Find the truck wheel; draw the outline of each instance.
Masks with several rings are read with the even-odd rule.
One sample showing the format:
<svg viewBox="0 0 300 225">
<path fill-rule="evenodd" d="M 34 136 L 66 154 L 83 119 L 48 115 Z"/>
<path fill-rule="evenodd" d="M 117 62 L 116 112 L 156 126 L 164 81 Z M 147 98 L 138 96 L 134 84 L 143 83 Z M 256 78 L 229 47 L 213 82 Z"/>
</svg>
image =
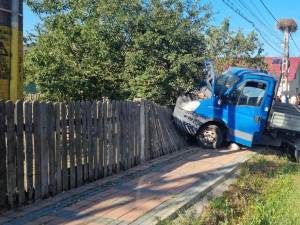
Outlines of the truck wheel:
<svg viewBox="0 0 300 225">
<path fill-rule="evenodd" d="M 220 148 L 223 142 L 223 135 L 221 129 L 216 125 L 206 125 L 199 130 L 196 136 L 196 139 L 199 145 L 204 148 L 211 149 L 215 149 Z"/>
</svg>

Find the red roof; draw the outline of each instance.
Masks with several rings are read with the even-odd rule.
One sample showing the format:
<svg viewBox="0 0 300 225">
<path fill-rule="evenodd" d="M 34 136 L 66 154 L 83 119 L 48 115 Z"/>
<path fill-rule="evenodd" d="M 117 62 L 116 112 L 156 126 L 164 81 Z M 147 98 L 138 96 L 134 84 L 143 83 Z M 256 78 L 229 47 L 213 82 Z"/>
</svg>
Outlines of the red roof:
<svg viewBox="0 0 300 225">
<path fill-rule="evenodd" d="M 264 62 L 268 64 L 268 71 L 269 73 L 279 75 L 281 72 L 281 68 L 280 70 L 281 64 L 281 58 L 275 57 L 266 57 Z M 300 63 L 300 57 L 290 57 L 289 60 L 290 60 L 290 64 L 289 71 L 288 80 L 291 81 L 296 79 L 297 70 L 300 69 L 299 65 Z"/>
</svg>

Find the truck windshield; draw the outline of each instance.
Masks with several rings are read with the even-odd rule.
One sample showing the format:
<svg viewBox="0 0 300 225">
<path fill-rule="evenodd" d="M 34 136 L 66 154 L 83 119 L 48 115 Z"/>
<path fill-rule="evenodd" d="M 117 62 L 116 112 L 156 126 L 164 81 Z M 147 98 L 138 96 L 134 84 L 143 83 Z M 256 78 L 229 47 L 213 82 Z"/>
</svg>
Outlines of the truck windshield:
<svg viewBox="0 0 300 225">
<path fill-rule="evenodd" d="M 216 95 L 221 96 L 230 88 L 239 80 L 239 77 L 230 73 L 231 72 L 225 72 L 225 73 L 218 77 L 216 81 L 215 90 Z"/>
</svg>

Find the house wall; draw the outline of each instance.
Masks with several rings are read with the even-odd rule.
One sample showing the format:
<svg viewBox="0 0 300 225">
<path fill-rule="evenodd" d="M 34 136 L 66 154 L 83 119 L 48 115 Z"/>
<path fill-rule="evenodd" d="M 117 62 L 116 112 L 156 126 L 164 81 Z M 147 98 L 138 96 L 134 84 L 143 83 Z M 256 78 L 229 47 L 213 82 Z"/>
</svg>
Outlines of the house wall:
<svg viewBox="0 0 300 225">
<path fill-rule="evenodd" d="M 300 92 L 300 67 L 299 65 L 297 71 L 296 75 L 296 79 L 293 81 L 289 81 L 290 91 L 289 90 L 290 96 L 295 96 L 299 94 Z"/>
</svg>

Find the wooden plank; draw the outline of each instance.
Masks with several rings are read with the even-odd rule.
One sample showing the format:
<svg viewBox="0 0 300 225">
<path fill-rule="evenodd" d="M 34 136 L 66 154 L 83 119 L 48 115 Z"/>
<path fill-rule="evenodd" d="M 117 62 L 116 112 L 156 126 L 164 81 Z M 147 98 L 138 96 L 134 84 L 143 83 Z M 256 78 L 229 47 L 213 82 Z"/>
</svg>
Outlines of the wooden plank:
<svg viewBox="0 0 300 225">
<path fill-rule="evenodd" d="M 35 190 L 34 193 L 34 198 L 36 199 L 40 199 L 41 197 L 41 143 L 40 118 L 41 114 L 40 113 L 40 104 L 38 101 L 34 101 L 33 104 L 33 110 L 34 130 L 34 186 Z"/>
<path fill-rule="evenodd" d="M 98 178 L 98 172 L 97 165 L 98 161 L 97 146 L 97 124 L 98 126 L 97 119 L 97 114 L 98 116 L 97 107 L 97 102 L 95 101 L 92 102 L 92 107 L 91 111 L 92 115 L 92 132 L 91 130 L 92 136 L 92 143 L 91 147 L 92 153 L 92 166 L 93 164 L 92 171 L 92 179 L 95 180 Z"/>
<path fill-rule="evenodd" d="M 140 112 L 140 118 L 139 116 L 140 122 L 140 158 L 141 162 L 144 162 L 146 158 L 146 142 L 145 144 L 146 136 L 146 132 L 145 134 L 146 128 L 146 121 L 145 112 L 146 108 L 145 101 L 141 101 Z"/>
<path fill-rule="evenodd" d="M 111 126 L 112 138 L 111 145 L 112 143 L 110 150 L 111 148 L 110 158 L 112 173 L 115 172 L 116 164 L 116 153 L 117 143 L 116 139 L 117 131 L 117 126 L 115 113 L 116 111 L 116 101 L 113 100 L 111 103 Z"/>
<path fill-rule="evenodd" d="M 128 147 L 127 151 L 128 155 L 127 164 L 127 169 L 129 169 L 133 166 L 131 165 L 132 159 L 132 150 L 133 152 L 132 145 L 132 136 L 133 138 L 132 131 L 132 112 L 131 102 L 127 101 L 126 103 L 127 119 L 128 123 L 127 124 L 127 137 Z"/>
<path fill-rule="evenodd" d="M 0 100 L 0 174 L 1 172 L 0 181 L 0 206 L 5 206 L 6 202 L 7 182 L 7 170 L 6 157 L 7 159 L 6 139 L 5 135 L 6 131 L 6 124 L 5 119 L 6 121 L 5 112 L 5 102 L 2 100 Z"/>
<path fill-rule="evenodd" d="M 87 154 L 88 164 L 87 162 L 88 168 L 88 181 L 92 181 L 93 179 L 93 157 L 92 140 L 92 111 L 91 113 L 92 107 L 91 102 L 87 101 L 86 103 L 86 107 L 87 125 Z"/>
<path fill-rule="evenodd" d="M 109 102 L 107 104 L 107 140 L 107 159 L 108 171 L 108 175 L 111 175 L 112 173 L 112 169 L 113 147 L 113 131 L 112 114 L 112 104 L 113 103 Z"/>
<path fill-rule="evenodd" d="M 86 102 L 82 102 L 81 104 L 82 116 L 82 143 L 83 161 L 84 161 L 83 168 L 83 179 L 85 183 L 88 179 L 88 156 L 87 152 L 88 148 L 87 141 L 87 117 Z"/>
<path fill-rule="evenodd" d="M 140 132 L 139 125 L 140 120 L 139 117 L 140 116 L 139 111 L 139 104 L 137 101 L 135 104 L 135 164 L 136 166 L 139 162 L 139 153 L 140 149 L 139 145 L 140 135 L 139 137 Z"/>
<path fill-rule="evenodd" d="M 61 123 L 62 141 L 62 189 L 65 191 L 69 189 L 69 185 L 68 166 L 68 153 L 67 134 L 67 112 L 66 105 L 67 104 L 63 103 L 61 105 Z"/>
<path fill-rule="evenodd" d="M 16 199 L 16 168 L 16 137 L 15 132 L 14 111 L 14 105 L 12 101 L 8 101 L 5 105 L 5 111 L 7 122 L 7 175 L 7 189 L 8 201 L 9 205 L 11 208 L 15 207 Z"/>
<path fill-rule="evenodd" d="M 128 139 L 129 135 L 128 134 L 128 127 L 129 123 L 128 118 L 128 111 L 127 102 L 125 101 L 123 102 L 122 103 L 122 134 L 122 145 L 123 149 L 122 151 L 123 165 L 123 169 L 126 170 L 128 169 L 128 151 L 129 153 Z"/>
<path fill-rule="evenodd" d="M 120 148 L 119 152 L 120 156 L 119 158 L 120 170 L 124 170 L 124 148 L 125 150 L 124 141 L 124 121 L 123 104 L 124 104 L 122 100 L 120 103 L 119 101 L 119 118 L 120 132 L 119 136 L 120 140 L 119 139 L 120 144 Z"/>
<path fill-rule="evenodd" d="M 49 124 L 47 116 L 47 105 L 45 102 L 41 102 L 40 106 L 40 110 L 41 116 L 40 114 L 41 121 L 40 119 L 41 125 L 41 175 L 41 192 L 42 198 L 44 198 L 48 197 L 49 191 L 48 183 L 49 175 L 49 140 L 47 129 L 48 131 L 48 124 Z"/>
<path fill-rule="evenodd" d="M 130 156 L 129 161 L 129 168 L 131 168 L 133 167 L 134 155 L 134 140 L 135 136 L 134 123 L 134 112 L 133 108 L 134 103 L 130 102 L 128 102 L 128 106 L 129 120 L 129 149 L 130 151 L 129 156 Z"/>
<path fill-rule="evenodd" d="M 81 143 L 82 137 L 82 129 L 81 124 L 82 126 L 81 119 L 81 104 L 78 100 L 75 104 L 75 134 L 76 132 L 75 139 L 76 157 L 76 172 L 77 170 L 76 185 L 77 187 L 82 185 L 83 181 L 82 172 L 82 141 Z"/>
<path fill-rule="evenodd" d="M 173 128 L 172 130 L 172 126 L 171 122 L 172 123 L 168 114 L 165 108 L 164 110 L 164 114 L 163 112 L 164 119 L 164 123 L 168 132 L 169 138 L 169 144 L 171 152 L 174 152 L 175 151 L 177 147 L 175 142 L 174 139 L 174 138 L 177 139 L 174 136 L 174 132 L 175 132 Z"/>
<path fill-rule="evenodd" d="M 26 165 L 26 187 L 27 191 L 28 199 L 30 202 L 33 198 L 33 138 L 32 113 L 32 103 L 28 101 L 24 103 L 25 123 L 25 143 L 26 149 L 25 147 Z"/>
<path fill-rule="evenodd" d="M 62 186 L 62 144 L 61 125 L 61 103 L 55 103 L 54 107 L 55 109 L 55 153 L 55 160 L 56 164 L 55 165 L 56 171 L 55 175 L 56 179 L 56 193 L 59 193 L 63 191 Z"/>
<path fill-rule="evenodd" d="M 141 109 L 141 105 L 140 103 L 137 109 L 138 117 L 138 122 L 137 120 L 138 126 L 138 164 L 140 164 L 141 160 L 140 161 L 141 157 L 141 144 L 142 146 L 141 139 L 142 139 L 141 136 L 141 131 L 140 133 L 141 127 L 141 112 L 140 114 Z"/>
<path fill-rule="evenodd" d="M 150 149 L 149 153 L 150 155 L 150 159 L 156 158 L 155 157 L 155 146 L 154 139 L 155 141 L 154 132 L 154 125 L 152 111 L 152 105 L 150 101 L 148 104 L 149 109 L 148 113 L 149 121 L 149 133 Z"/>
<path fill-rule="evenodd" d="M 136 117 L 135 121 L 136 121 L 135 125 L 136 129 L 136 144 L 135 142 L 136 155 L 135 157 L 136 165 L 139 164 L 140 160 L 140 139 L 141 141 L 140 132 L 140 103 L 136 103 L 135 112 Z"/>
<path fill-rule="evenodd" d="M 120 141 L 121 137 L 120 126 L 120 103 L 118 100 L 115 104 L 115 109 L 114 113 L 115 121 L 115 137 L 116 153 L 115 157 L 116 165 L 116 173 L 119 173 L 120 169 Z"/>
<path fill-rule="evenodd" d="M 133 107 L 132 111 L 133 113 L 133 134 L 134 132 L 133 137 L 133 166 L 137 165 L 136 164 L 137 150 L 137 118 L 138 120 L 136 111 L 137 103 L 135 102 L 134 101 L 132 105 Z"/>
<path fill-rule="evenodd" d="M 69 130 L 69 136 L 68 140 L 69 144 L 68 144 L 70 168 L 70 187 L 71 189 L 75 187 L 76 183 L 75 164 L 75 132 L 74 113 L 75 104 L 74 102 L 70 102 L 68 105 L 68 112 Z"/>
<path fill-rule="evenodd" d="M 16 125 L 17 131 L 16 129 L 17 147 L 17 152 L 16 156 L 17 164 L 17 178 L 18 198 L 18 203 L 22 205 L 25 201 L 24 177 L 25 173 L 24 168 L 24 162 L 25 158 L 24 149 L 24 126 L 23 101 L 18 100 L 15 105 L 16 105 L 16 111 L 15 109 L 16 115 Z"/>
<path fill-rule="evenodd" d="M 53 196 L 54 195 L 56 194 L 56 170 L 57 172 L 56 166 L 55 155 L 56 157 L 55 138 L 55 133 L 56 115 L 53 103 L 48 102 L 50 103 L 47 103 L 47 115 L 48 127 L 47 131 L 48 141 L 49 161 L 49 194 Z"/>
<path fill-rule="evenodd" d="M 169 127 L 167 119 L 165 115 L 165 113 L 166 113 L 164 109 L 162 109 L 160 115 L 161 113 L 162 120 L 165 128 L 166 144 L 167 142 L 166 146 L 167 144 L 168 153 L 173 152 L 172 140 L 172 136 L 169 130 Z"/>
<path fill-rule="evenodd" d="M 163 108 L 159 106 L 156 110 L 157 110 L 157 114 L 159 119 L 158 121 L 161 133 L 161 137 L 163 154 L 168 154 L 170 151 L 169 147 L 168 149 L 167 134 L 166 128 L 165 126 L 162 115 L 163 113 L 164 112 L 160 109 Z"/>
<path fill-rule="evenodd" d="M 152 126 L 151 133 L 152 149 L 152 158 L 157 158 L 158 156 L 158 152 L 157 139 L 157 135 L 156 130 L 157 130 L 155 121 L 155 117 L 153 109 L 153 104 L 154 103 L 150 102 L 150 107 L 151 123 L 151 128 Z"/>
<path fill-rule="evenodd" d="M 155 122 L 156 139 L 158 154 L 158 156 L 160 156 L 164 154 L 164 149 L 162 137 L 163 134 L 162 134 L 160 125 L 158 112 L 157 109 L 159 106 L 155 104 L 153 104 L 153 111 Z"/>
<path fill-rule="evenodd" d="M 151 145 L 150 128 L 150 123 L 149 108 L 149 104 L 146 100 L 145 102 L 145 157 L 146 161 L 150 160 Z"/>
<path fill-rule="evenodd" d="M 104 136 L 103 138 L 104 142 L 103 157 L 103 176 L 106 177 L 108 172 L 107 173 L 108 166 L 108 162 L 107 158 L 108 154 L 108 132 L 109 134 L 108 125 L 107 110 L 108 104 L 109 103 L 105 102 L 103 104 L 103 132 Z"/>
<path fill-rule="evenodd" d="M 97 104 L 98 112 L 98 118 L 97 135 L 98 139 L 97 146 L 98 157 L 98 162 L 97 166 L 99 173 L 99 177 L 103 176 L 103 157 L 104 151 L 104 135 L 103 118 L 103 106 L 102 102 L 98 102 Z"/>
<path fill-rule="evenodd" d="M 174 127 L 172 123 L 172 112 L 169 108 L 165 107 L 165 114 L 168 125 L 169 130 L 171 134 L 171 138 L 173 149 L 173 151 L 175 151 L 179 150 L 182 146 L 183 142 L 181 141 L 183 140 L 181 136 L 179 134 L 176 129 L 171 129 Z"/>
<path fill-rule="evenodd" d="M 127 169 L 129 169 L 131 168 L 132 150 L 132 132 L 131 125 L 132 127 L 131 115 L 131 111 L 130 102 L 128 101 L 126 101 L 126 112 L 127 124 L 126 128 L 127 136 L 127 156 L 128 154 L 127 161 Z"/>
</svg>

